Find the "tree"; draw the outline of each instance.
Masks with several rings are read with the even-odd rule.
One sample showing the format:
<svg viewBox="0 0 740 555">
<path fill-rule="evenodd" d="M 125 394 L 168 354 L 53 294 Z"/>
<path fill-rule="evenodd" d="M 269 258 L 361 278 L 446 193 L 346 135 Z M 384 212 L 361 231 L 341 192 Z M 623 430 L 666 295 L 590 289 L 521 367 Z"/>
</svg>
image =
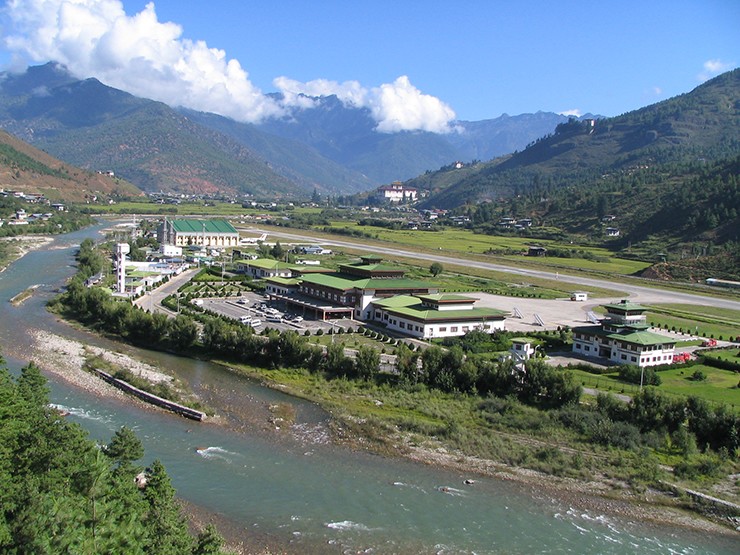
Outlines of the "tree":
<svg viewBox="0 0 740 555">
<path fill-rule="evenodd" d="M 144 454 L 144 449 L 140 441 L 131 428 L 122 426 L 114 435 L 110 443 L 104 448 L 104 452 L 108 457 L 114 461 L 122 464 L 129 463 L 142 458 Z"/>
<path fill-rule="evenodd" d="M 430 265 L 430 266 L 429 270 L 433 277 L 437 277 L 443 270 L 443 266 L 440 262 L 435 262 Z"/>
<path fill-rule="evenodd" d="M 380 356 L 377 350 L 367 345 L 361 345 L 358 350 L 355 360 L 355 370 L 357 377 L 366 380 L 371 380 L 376 376 L 379 370 Z"/>
<path fill-rule="evenodd" d="M 147 486 L 143 494 L 149 505 L 147 517 L 145 522 L 149 533 L 149 543 L 146 552 L 151 555 L 161 555 L 184 554 L 192 551 L 193 542 L 188 533 L 187 524 L 179 510 L 175 501 L 175 491 L 167 474 L 164 465 L 156 459 L 147 471 Z"/>
<path fill-rule="evenodd" d="M 209 523 L 198 535 L 196 541 L 196 545 L 193 551 L 193 555 L 220 555 L 224 543 L 224 539 L 218 532 L 214 525 Z"/>
</svg>

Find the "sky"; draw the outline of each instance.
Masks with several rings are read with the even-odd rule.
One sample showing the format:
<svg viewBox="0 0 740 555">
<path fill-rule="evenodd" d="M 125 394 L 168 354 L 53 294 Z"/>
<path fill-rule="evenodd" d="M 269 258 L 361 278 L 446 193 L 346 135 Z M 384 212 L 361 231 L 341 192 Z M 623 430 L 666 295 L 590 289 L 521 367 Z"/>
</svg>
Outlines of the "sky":
<svg viewBox="0 0 740 555">
<path fill-rule="evenodd" d="M 0 9 L 0 70 L 16 71 L 52 60 L 63 64 L 78 78 L 96 77 L 104 83 L 140 96 L 255 123 L 274 117 L 290 117 L 291 111 L 312 109 L 311 97 L 334 94 L 345 104 L 369 109 L 380 133 L 412 131 L 455 132 L 455 120 L 474 121 L 540 111 L 614 116 L 681 94 L 740 64 L 740 0 L 207 0 L 6 0 Z M 267 95 L 281 91 L 282 101 Z"/>
</svg>

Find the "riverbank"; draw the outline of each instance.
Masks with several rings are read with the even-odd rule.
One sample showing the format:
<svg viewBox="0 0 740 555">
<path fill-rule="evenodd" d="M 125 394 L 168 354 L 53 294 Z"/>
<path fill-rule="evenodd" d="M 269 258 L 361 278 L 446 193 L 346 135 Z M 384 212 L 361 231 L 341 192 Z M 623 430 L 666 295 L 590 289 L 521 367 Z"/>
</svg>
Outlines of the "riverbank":
<svg viewBox="0 0 740 555">
<path fill-rule="evenodd" d="M 0 272 L 3 272 L 11 263 L 27 254 L 27 253 L 42 247 L 53 241 L 53 237 L 45 236 L 23 235 L 12 237 L 1 237 L 0 241 L 6 249 L 5 255 L 0 262 Z"/>
<path fill-rule="evenodd" d="M 421 444 L 411 441 L 409 436 L 400 433 L 384 438 L 388 441 L 381 450 L 383 456 L 400 456 L 421 464 L 454 470 L 459 473 L 461 482 L 467 479 L 474 481 L 482 476 L 518 483 L 531 497 L 547 500 L 556 499 L 578 509 L 656 525 L 680 526 L 709 533 L 737 537 L 736 533 L 726 526 L 703 518 L 686 509 L 682 501 L 663 492 L 648 490 L 638 493 L 613 481 L 595 481 L 589 482 L 559 477 L 464 455 L 459 452 L 449 451 L 432 440 Z M 144 409 L 155 410 L 139 400 L 126 395 L 83 369 L 88 356 L 96 356 L 154 382 L 173 379 L 153 367 L 126 355 L 91 346 L 37 329 L 33 332 L 34 344 L 30 356 L 44 371 L 54 375 L 74 386 L 100 396 L 114 398 L 121 402 L 136 403 Z M 269 547 L 269 539 L 263 537 L 255 544 L 251 535 L 227 519 L 209 516 L 218 520 L 224 536 L 237 553 L 283 553 L 285 546 Z M 379 451 L 365 438 L 348 421 L 334 414 L 333 434 L 321 439 L 358 450 Z M 280 430 L 262 415 L 256 419 L 253 413 L 244 408 L 221 423 L 237 433 L 246 425 L 265 434 L 283 434 L 286 429 Z M 263 380 L 263 384 L 289 394 L 295 393 L 284 385 Z M 193 505 L 187 513 L 197 522 L 206 514 Z M 297 396 L 305 398 L 301 392 L 295 392 Z M 246 417 L 242 411 L 250 412 Z"/>
</svg>

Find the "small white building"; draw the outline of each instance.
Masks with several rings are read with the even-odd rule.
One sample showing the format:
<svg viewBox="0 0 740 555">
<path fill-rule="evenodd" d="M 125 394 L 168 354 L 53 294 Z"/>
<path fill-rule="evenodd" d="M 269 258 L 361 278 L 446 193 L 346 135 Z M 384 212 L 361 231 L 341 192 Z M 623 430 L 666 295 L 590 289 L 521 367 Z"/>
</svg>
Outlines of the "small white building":
<svg viewBox="0 0 740 555">
<path fill-rule="evenodd" d="M 535 348 L 532 344 L 531 338 L 523 337 L 516 337 L 511 339 L 512 345 L 510 351 L 516 360 L 528 360 L 534 356 L 535 352 Z"/>
</svg>

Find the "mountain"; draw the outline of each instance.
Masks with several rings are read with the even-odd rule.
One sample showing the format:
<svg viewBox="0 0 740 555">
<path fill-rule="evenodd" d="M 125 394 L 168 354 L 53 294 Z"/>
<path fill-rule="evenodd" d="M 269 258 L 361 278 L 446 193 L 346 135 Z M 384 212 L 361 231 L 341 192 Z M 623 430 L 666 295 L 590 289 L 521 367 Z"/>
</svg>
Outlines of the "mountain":
<svg viewBox="0 0 740 555">
<path fill-rule="evenodd" d="M 310 109 L 294 109 L 285 118 L 267 120 L 258 127 L 270 133 L 309 144 L 326 157 L 367 176 L 377 184 L 407 179 L 456 161 L 486 160 L 521 149 L 538 138 L 553 131 L 557 124 L 569 121 L 567 117 L 553 113 L 540 112 L 515 116 L 502 115 L 498 118 L 476 122 L 457 121 L 452 124 L 452 132 L 445 134 L 422 132 L 380 133 L 375 130 L 376 124 L 368 109 L 347 106 L 334 95 L 325 97 L 307 97 L 315 106 Z M 281 100 L 281 95 L 274 95 L 277 101 Z"/>
<path fill-rule="evenodd" d="M 292 108 L 284 118 L 267 120 L 258 125 L 241 123 L 218 115 L 168 107 L 162 103 L 136 97 L 103 84 L 94 79 L 78 80 L 57 64 L 30 67 L 23 73 L 0 75 L 0 127 L 70 163 L 93 170 L 112 170 L 148 192 L 161 190 L 186 193 L 248 194 L 265 197 L 281 196 L 308 197 L 315 190 L 322 194 L 342 195 L 365 191 L 390 182 L 407 179 L 460 160 L 487 159 L 521 149 L 568 119 L 552 112 L 506 116 L 480 122 L 455 122 L 451 133 L 441 134 L 422 132 L 379 133 L 368 109 L 344 105 L 336 96 L 310 98 L 313 108 Z"/>
<path fill-rule="evenodd" d="M 96 197 L 100 200 L 104 199 L 127 198 L 144 194 L 139 189 L 120 178 L 103 173 L 89 172 L 65 163 L 1 130 L 0 133 L 0 189 L 20 191 L 29 194 L 41 194 L 50 200 L 56 202 L 82 202 L 92 197 Z"/>
<path fill-rule="evenodd" d="M 568 121 L 524 150 L 489 162 L 460 170 L 452 168 L 418 177 L 408 183 L 431 192 L 423 203 L 423 207 L 452 208 L 466 207 L 481 227 L 494 227 L 501 217 L 527 217 L 565 231 L 604 237 L 602 218 L 609 214 L 620 231 L 617 243 L 647 241 L 654 236 L 683 241 L 737 241 L 740 228 L 740 192 L 738 186 L 740 151 L 740 70 L 734 70 L 709 81 L 688 93 L 614 118 Z"/>
<path fill-rule="evenodd" d="M 312 187 L 297 184 L 273 171 L 269 164 L 236 140 L 200 125 L 162 103 L 138 98 L 119 90 L 106 86 L 94 79 L 75 80 L 54 63 L 29 69 L 24 75 L 5 74 L 0 84 L 0 126 L 24 140 L 70 163 L 92 170 L 111 170 L 147 191 L 161 190 L 188 193 L 249 194 L 267 196 L 310 194 Z"/>
<path fill-rule="evenodd" d="M 298 184 L 306 191 L 314 187 L 323 192 L 334 194 L 348 194 L 373 188 L 377 184 L 366 176 L 350 169 L 325 157 L 313 147 L 300 141 L 266 133 L 257 129 L 254 125 L 242 123 L 216 114 L 180 109 L 181 113 L 204 127 L 215 131 L 229 137 L 243 145 L 269 163 L 273 171 Z"/>
</svg>

